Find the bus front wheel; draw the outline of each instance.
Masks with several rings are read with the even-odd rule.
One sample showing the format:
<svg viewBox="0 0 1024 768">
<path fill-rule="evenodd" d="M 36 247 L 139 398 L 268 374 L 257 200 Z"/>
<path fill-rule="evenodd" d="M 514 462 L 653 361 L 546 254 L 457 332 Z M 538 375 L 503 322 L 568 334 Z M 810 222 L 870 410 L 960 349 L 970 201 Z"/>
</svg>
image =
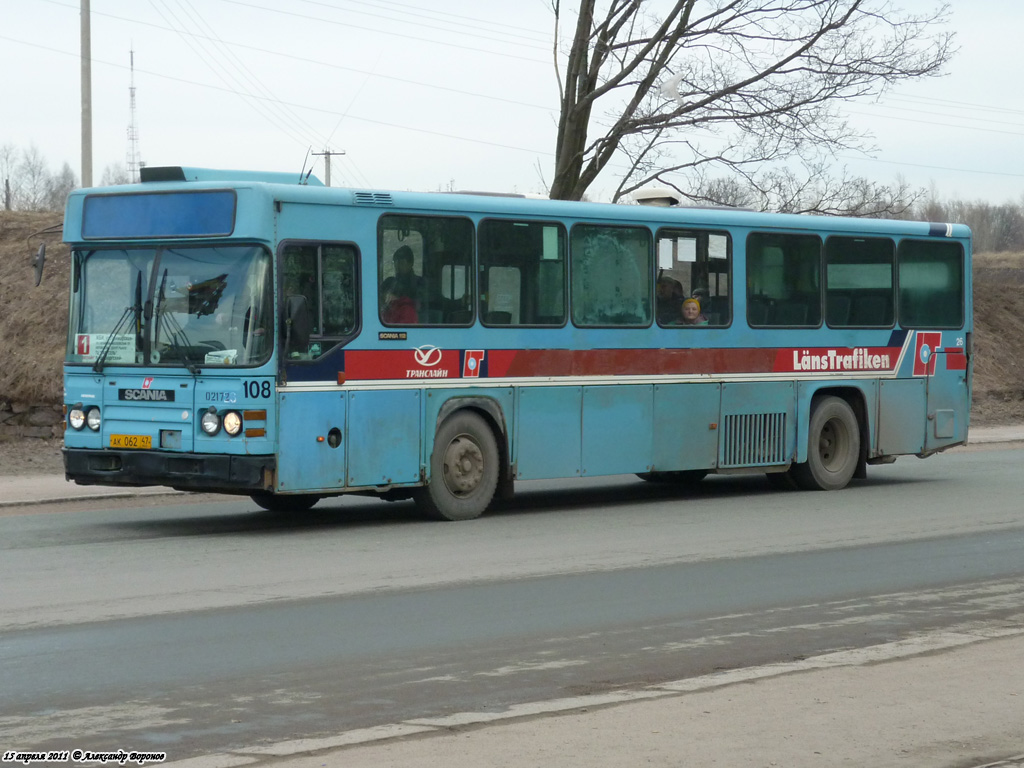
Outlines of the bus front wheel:
<svg viewBox="0 0 1024 768">
<path fill-rule="evenodd" d="M 790 471 L 792 478 L 800 488 L 811 490 L 836 490 L 846 487 L 852 478 L 858 463 L 860 451 L 860 433 L 858 420 L 849 404 L 839 397 L 829 396 L 820 400 L 813 409 L 808 428 L 808 462 L 793 466 Z"/>
<path fill-rule="evenodd" d="M 319 500 L 319 496 L 310 494 L 276 495 L 269 492 L 263 491 L 251 493 L 251 499 L 261 508 L 272 513 L 305 512 L 312 508 Z"/>
<path fill-rule="evenodd" d="M 494 495 L 499 475 L 499 454 L 494 434 L 484 419 L 474 413 L 462 411 L 445 420 L 436 433 L 430 463 L 430 478 L 427 485 L 416 490 L 415 499 L 418 507 L 430 517 L 448 521 L 459 521 L 477 518 L 487 509 Z"/>
</svg>

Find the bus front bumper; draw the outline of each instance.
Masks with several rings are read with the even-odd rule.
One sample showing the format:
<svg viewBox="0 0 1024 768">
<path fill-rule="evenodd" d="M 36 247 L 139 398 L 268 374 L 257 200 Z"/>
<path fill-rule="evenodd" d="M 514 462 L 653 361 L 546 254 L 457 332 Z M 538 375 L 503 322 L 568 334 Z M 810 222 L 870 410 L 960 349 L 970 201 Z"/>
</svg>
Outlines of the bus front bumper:
<svg viewBox="0 0 1024 768">
<path fill-rule="evenodd" d="M 66 478 L 80 485 L 145 486 L 167 486 L 181 490 L 233 493 L 247 493 L 258 490 L 273 490 L 276 473 L 276 460 L 274 456 L 220 455 L 150 451 L 126 451 L 65 448 L 63 454 Z"/>
</svg>

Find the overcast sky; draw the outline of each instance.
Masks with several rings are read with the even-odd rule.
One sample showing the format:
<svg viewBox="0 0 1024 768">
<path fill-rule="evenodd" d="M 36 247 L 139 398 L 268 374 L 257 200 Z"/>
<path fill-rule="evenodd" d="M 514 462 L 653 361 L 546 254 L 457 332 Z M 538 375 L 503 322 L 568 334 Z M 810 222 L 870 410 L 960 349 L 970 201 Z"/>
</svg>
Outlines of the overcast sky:
<svg viewBox="0 0 1024 768">
<path fill-rule="evenodd" d="M 546 0 L 92 0 L 94 183 L 109 164 L 124 167 L 128 150 L 130 51 L 134 49 L 138 149 L 145 164 L 295 171 L 315 160 L 314 174 L 324 178 L 323 160 L 306 152 L 345 151 L 332 162 L 333 185 L 412 190 L 460 189 L 541 192 L 551 175 L 558 95 L 551 62 L 552 16 Z M 836 161 L 853 174 L 888 183 L 899 175 L 915 186 L 933 187 L 942 199 L 1021 200 L 1024 193 L 1024 94 L 1017 83 L 1024 4 L 1017 0 L 953 0 L 953 24 L 960 49 L 943 78 L 902 86 L 882 102 L 849 105 L 848 118 L 873 130 L 878 151 L 870 161 L 846 153 Z M 0 0 L 0 145 L 36 146 L 54 171 L 66 161 L 80 177 L 80 0 Z M 594 199 L 607 199 L 614 185 L 600 182 L 592 191 Z M 905 0 L 904 5 L 918 11 L 936 6 L 931 0 Z"/>
</svg>

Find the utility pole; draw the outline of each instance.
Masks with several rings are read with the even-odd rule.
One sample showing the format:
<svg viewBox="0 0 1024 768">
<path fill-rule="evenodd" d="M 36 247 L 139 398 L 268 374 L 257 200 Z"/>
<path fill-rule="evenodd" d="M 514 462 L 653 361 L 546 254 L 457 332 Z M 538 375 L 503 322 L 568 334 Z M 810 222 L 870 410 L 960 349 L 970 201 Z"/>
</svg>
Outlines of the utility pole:
<svg viewBox="0 0 1024 768">
<path fill-rule="evenodd" d="M 82 183 L 83 187 L 92 187 L 92 123 L 91 64 L 90 0 L 81 0 L 81 119 Z"/>
<path fill-rule="evenodd" d="M 311 153 L 315 156 L 325 156 L 325 183 L 327 187 L 331 187 L 331 157 L 335 155 L 344 155 L 345 151 L 331 151 L 325 148 L 324 152 L 319 152 Z"/>
</svg>

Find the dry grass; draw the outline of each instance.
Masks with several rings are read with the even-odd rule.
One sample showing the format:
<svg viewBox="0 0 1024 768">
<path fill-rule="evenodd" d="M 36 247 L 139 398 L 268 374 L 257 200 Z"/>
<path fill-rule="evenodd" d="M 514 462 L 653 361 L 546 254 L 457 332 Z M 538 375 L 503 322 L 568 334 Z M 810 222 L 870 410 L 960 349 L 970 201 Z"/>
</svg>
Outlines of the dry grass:
<svg viewBox="0 0 1024 768">
<path fill-rule="evenodd" d="M 60 215 L 0 211 L 0 401 L 60 404 L 62 393 L 61 363 L 66 339 L 69 254 L 59 232 L 39 237 L 34 234 L 62 221 Z M 994 253 L 975 256 L 975 399 L 972 417 L 975 423 L 999 423 L 1024 422 L 1024 253 Z M 48 260 L 42 286 L 34 288 L 31 260 L 41 241 L 47 243 Z"/>
<path fill-rule="evenodd" d="M 32 404 L 61 403 L 63 390 L 61 368 L 67 333 L 67 302 L 70 250 L 62 243 L 60 230 L 41 236 L 35 234 L 62 222 L 62 215 L 51 213 L 0 212 L 0 400 Z M 32 258 L 42 242 L 47 244 L 47 260 L 43 283 L 39 288 L 35 288 Z"/>
</svg>

